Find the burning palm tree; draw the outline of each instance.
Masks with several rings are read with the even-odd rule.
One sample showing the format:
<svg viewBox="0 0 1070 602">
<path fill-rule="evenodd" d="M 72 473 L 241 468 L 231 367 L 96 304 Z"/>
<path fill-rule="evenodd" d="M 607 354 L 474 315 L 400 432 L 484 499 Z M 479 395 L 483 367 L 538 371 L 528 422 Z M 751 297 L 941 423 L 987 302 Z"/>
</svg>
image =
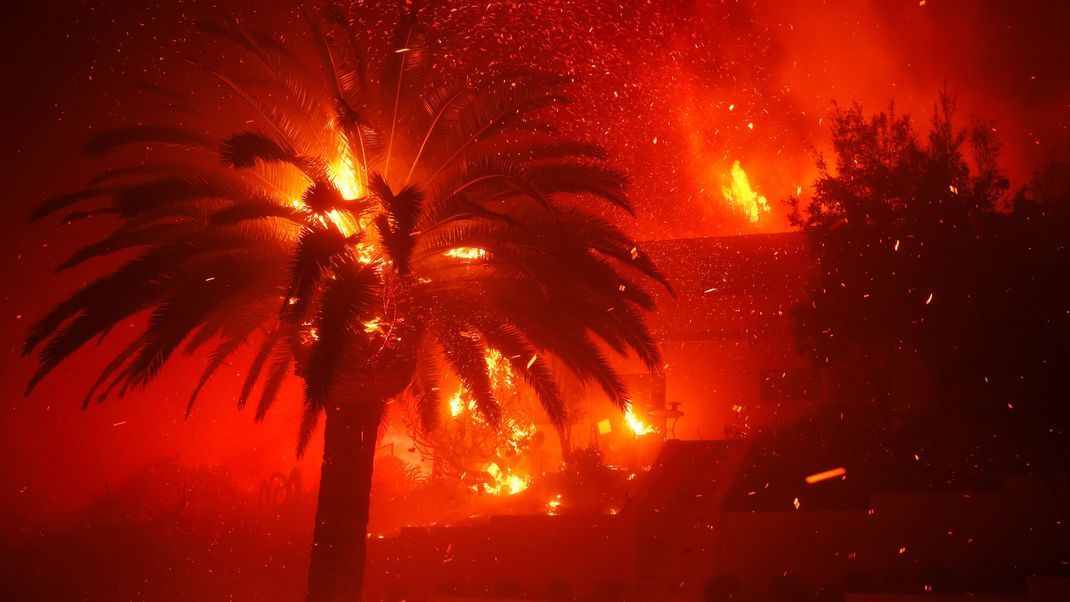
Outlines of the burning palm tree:
<svg viewBox="0 0 1070 602">
<path fill-rule="evenodd" d="M 360 28 L 338 9 L 328 9 L 310 20 L 317 66 L 310 67 L 274 38 L 245 29 L 232 19 L 205 28 L 246 51 L 259 72 L 243 78 L 194 63 L 228 92 L 224 109 L 245 111 L 223 135 L 211 135 L 219 121 L 202 129 L 140 125 L 97 134 L 85 148 L 90 155 L 104 155 L 128 145 L 164 147 L 153 151 L 169 158 L 157 164 L 119 164 L 104 171 L 84 190 L 47 201 L 32 214 L 34 220 L 63 211 L 66 221 L 100 217 L 114 223 L 106 237 L 75 252 L 60 269 L 115 254 L 135 254 L 114 271 L 82 287 L 36 322 L 25 341 L 26 354 L 39 348 L 39 365 L 30 389 L 77 349 L 140 316 L 144 326 L 109 363 L 85 397 L 85 404 L 145 386 L 175 353 L 205 351 L 207 364 L 193 391 L 187 412 L 210 377 L 247 344 L 256 346 L 237 404 L 244 407 L 260 383 L 255 419 L 265 416 L 291 371 L 304 382 L 304 414 L 299 428 L 298 454 L 303 452 L 321 416 L 325 418 L 324 451 L 309 578 L 309 600 L 358 600 L 362 586 L 370 486 L 378 430 L 387 402 L 406 392 L 415 399 L 426 428 L 432 428 L 440 411 L 437 381 L 447 368 L 464 384 L 487 423 L 497 423 L 500 414 L 484 359 L 487 349 L 497 350 L 532 389 L 553 422 L 562 424 L 565 405 L 545 358 L 557 357 L 582 379 L 595 382 L 621 409 L 628 406 L 627 392 L 603 351 L 633 352 L 655 371 L 661 360 L 642 316 L 653 304 L 643 282 L 665 280 L 629 237 L 591 211 L 597 199 L 630 212 L 623 176 L 603 165 L 604 151 L 596 145 L 561 138 L 545 119 L 567 102 L 565 78 L 525 71 L 451 79 L 434 70 L 430 38 L 411 15 L 401 16 L 392 39 L 365 45 Z M 175 92 L 154 88 L 177 105 L 192 104 Z"/>
</svg>

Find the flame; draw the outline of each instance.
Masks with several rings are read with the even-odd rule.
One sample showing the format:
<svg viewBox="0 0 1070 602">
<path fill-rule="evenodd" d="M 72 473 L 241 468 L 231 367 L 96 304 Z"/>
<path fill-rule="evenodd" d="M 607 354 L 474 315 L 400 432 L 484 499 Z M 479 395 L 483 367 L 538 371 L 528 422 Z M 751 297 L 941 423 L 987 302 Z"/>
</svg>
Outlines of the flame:
<svg viewBox="0 0 1070 602">
<path fill-rule="evenodd" d="M 488 252 L 484 249 L 475 247 L 456 247 L 448 250 L 444 253 L 444 256 L 459 259 L 475 260 L 485 258 Z"/>
<path fill-rule="evenodd" d="M 352 160 L 347 151 L 343 148 L 337 158 L 328 164 L 327 169 L 331 181 L 346 200 L 356 199 L 363 196 L 363 189 Z M 326 214 L 325 219 L 334 224 L 343 234 L 347 236 L 364 229 L 364 225 L 336 210 L 332 210 Z M 304 209 L 305 205 L 300 198 L 293 198 L 290 202 L 295 209 Z M 321 217 L 321 222 L 325 218 Z"/>
<path fill-rule="evenodd" d="M 486 470 L 494 479 L 494 483 L 483 483 L 483 490 L 487 493 L 494 495 L 501 495 L 510 496 L 521 492 L 527 489 L 530 483 L 530 477 L 524 477 L 499 468 L 496 463 L 491 463 Z"/>
<path fill-rule="evenodd" d="M 499 460 L 518 455 L 524 452 L 532 438 L 538 433 L 537 427 L 530 420 L 506 416 L 500 426 L 503 439 L 497 446 L 495 453 Z M 528 488 L 532 480 L 531 476 L 517 473 L 508 467 L 503 468 L 496 462 L 492 462 L 484 469 L 494 480 L 482 484 L 483 492 L 494 495 L 514 495 Z M 513 389 L 516 385 L 516 379 L 510 363 L 496 350 L 488 347 L 485 351 L 485 360 L 492 387 L 496 391 Z M 477 410 L 476 401 L 462 385 L 454 393 L 448 400 L 450 416 L 455 420 L 464 420 L 486 426 L 485 420 Z"/>
<path fill-rule="evenodd" d="M 557 514 L 558 509 L 562 505 L 561 498 L 562 498 L 561 494 L 557 494 L 547 502 L 547 515 L 553 516 Z"/>
<path fill-rule="evenodd" d="M 376 317 L 371 320 L 363 323 L 364 328 L 364 332 L 368 333 L 377 332 L 382 332 L 382 326 L 380 317 Z"/>
<path fill-rule="evenodd" d="M 743 212 L 751 223 L 758 223 L 761 213 L 770 211 L 766 197 L 759 194 L 752 186 L 746 173 L 741 166 L 740 162 L 736 160 L 731 167 L 729 184 L 722 187 L 722 194 L 727 201 Z"/>
<path fill-rule="evenodd" d="M 493 389 L 514 387 L 514 377 L 511 367 L 497 350 L 487 347 L 484 358 L 487 366 L 488 375 Z M 468 411 L 476 411 L 476 402 L 462 386 L 458 388 L 449 401 L 451 417 L 455 418 Z M 473 414 L 474 419 L 481 422 L 482 418 L 477 414 Z"/>
<path fill-rule="evenodd" d="M 351 158 L 343 145 L 341 154 L 336 160 L 328 165 L 328 171 L 332 182 L 342 195 L 343 199 L 350 200 L 363 196 L 362 187 L 359 182 L 356 169 Z M 359 223 L 335 210 L 328 212 L 328 217 L 344 235 L 349 236 L 355 232 L 363 229 Z"/>
<path fill-rule="evenodd" d="M 343 149 L 339 157 L 333 162 L 328 165 L 328 169 L 331 179 L 334 184 L 342 194 L 344 199 L 349 200 L 355 199 L 363 196 L 362 189 L 352 158 L 343 144 Z"/>
<path fill-rule="evenodd" d="M 633 408 L 629 406 L 624 415 L 625 422 L 632 431 L 638 437 L 657 432 L 657 428 L 647 423 L 636 414 L 634 413 Z"/>
<path fill-rule="evenodd" d="M 463 389 L 458 389 L 449 400 L 449 405 L 451 417 L 455 418 L 461 415 L 466 410 L 467 406 L 466 402 L 462 397 Z M 470 400 L 468 403 L 473 403 Z"/>
</svg>

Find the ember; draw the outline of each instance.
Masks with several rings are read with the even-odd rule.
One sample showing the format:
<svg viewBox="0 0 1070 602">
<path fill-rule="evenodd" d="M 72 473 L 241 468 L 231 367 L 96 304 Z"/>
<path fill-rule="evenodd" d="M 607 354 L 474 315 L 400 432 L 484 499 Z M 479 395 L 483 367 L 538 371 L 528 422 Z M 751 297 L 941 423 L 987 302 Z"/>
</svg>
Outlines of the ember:
<svg viewBox="0 0 1070 602">
<path fill-rule="evenodd" d="M 846 475 L 846 469 L 843 467 L 836 468 L 807 476 L 805 480 L 807 484 L 813 484 L 822 481 Z"/>
</svg>

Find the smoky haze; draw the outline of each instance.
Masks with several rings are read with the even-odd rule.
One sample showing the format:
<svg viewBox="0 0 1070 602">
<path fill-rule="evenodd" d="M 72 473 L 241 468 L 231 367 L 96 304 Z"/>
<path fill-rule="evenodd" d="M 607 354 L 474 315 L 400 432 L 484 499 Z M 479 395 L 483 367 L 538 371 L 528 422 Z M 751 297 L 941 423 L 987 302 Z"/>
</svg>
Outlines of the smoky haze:
<svg viewBox="0 0 1070 602">
<path fill-rule="evenodd" d="M 898 108 L 925 120 L 943 86 L 958 97 L 961 118 L 991 120 L 1004 144 L 1004 164 L 1015 185 L 1021 185 L 1039 165 L 1070 154 L 1070 45 L 1063 42 L 1070 4 L 1051 2 L 948 1 L 708 2 L 596 2 L 497 2 L 427 7 L 433 27 L 457 63 L 505 49 L 504 58 L 576 75 L 580 82 L 569 126 L 608 146 L 614 162 L 630 174 L 638 221 L 626 224 L 642 240 L 788 229 L 779 200 L 800 190 L 804 198 L 815 174 L 814 156 L 827 142 L 825 119 L 832 102 L 860 102 L 874 112 L 895 98 Z M 6 278 L 0 324 L 3 334 L 3 405 L 0 423 L 4 515 L 17 522 L 42 523 L 66 516 L 109 483 L 160 457 L 179 456 L 184 462 L 222 464 L 252 483 L 267 471 L 293 466 L 294 405 L 278 410 L 262 426 L 232 409 L 231 396 L 240 368 L 216 382 L 188 422 L 181 418 L 196 362 L 168 367 L 160 383 L 81 413 L 82 385 L 88 385 L 104 354 L 84 351 L 27 399 L 21 394 L 33 363 L 21 357 L 20 346 L 28 324 L 65 293 L 86 282 L 92 270 L 50 277 L 47 270 L 94 232 L 64 226 L 24 223 L 29 207 L 37 200 L 82 186 L 95 170 L 77 151 L 90 132 L 154 115 L 131 83 L 167 81 L 209 95 L 218 91 L 203 82 L 186 82 L 184 57 L 215 58 L 216 47 L 201 45 L 194 21 L 214 14 L 213 8 L 199 3 L 149 5 L 23 2 L 5 23 L 5 111 L 3 249 Z M 252 24 L 291 39 L 306 35 L 289 2 L 220 3 Z M 722 193 L 736 160 L 771 208 L 752 223 Z M 316 474 L 317 449 L 302 462 L 307 474 Z"/>
</svg>

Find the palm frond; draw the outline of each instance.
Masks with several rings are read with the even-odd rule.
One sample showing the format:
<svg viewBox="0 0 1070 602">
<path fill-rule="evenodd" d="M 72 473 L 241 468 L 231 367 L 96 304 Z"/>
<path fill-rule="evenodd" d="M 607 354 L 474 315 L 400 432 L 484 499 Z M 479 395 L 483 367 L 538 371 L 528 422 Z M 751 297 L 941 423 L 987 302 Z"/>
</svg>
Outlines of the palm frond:
<svg viewBox="0 0 1070 602">
<path fill-rule="evenodd" d="M 345 261 L 350 251 L 347 238 L 336 227 L 306 229 L 300 236 L 291 261 L 289 284 L 287 291 L 287 304 L 284 308 L 283 316 L 292 323 L 305 316 L 312 301 L 312 297 L 330 270 Z"/>
<path fill-rule="evenodd" d="M 509 361 L 514 373 L 519 374 L 535 393 L 552 424 L 560 429 L 567 424 L 566 405 L 554 376 L 544 358 L 539 357 L 539 352 L 527 339 L 520 330 L 509 324 L 494 323 L 485 321 L 480 328 L 491 347 L 495 348 Z"/>
<path fill-rule="evenodd" d="M 449 129 L 459 123 L 475 96 L 473 91 L 466 87 L 453 85 L 440 87 L 424 95 L 423 100 L 424 109 L 431 118 L 425 129 L 425 133 L 416 152 L 405 180 L 405 185 L 410 181 L 418 166 L 425 150 L 438 129 Z"/>
<path fill-rule="evenodd" d="M 239 409 L 244 408 L 259 378 L 264 366 L 276 348 L 284 340 L 285 330 L 282 325 L 277 325 L 267 334 L 261 343 L 251 363 L 239 394 L 237 404 Z"/>
<path fill-rule="evenodd" d="M 414 380 L 414 399 L 418 412 L 422 429 L 426 432 L 431 432 L 439 425 L 441 400 L 439 393 L 438 378 L 440 371 L 440 366 L 436 356 L 436 350 L 430 337 L 418 347 Z"/>
<path fill-rule="evenodd" d="M 264 419 L 279 394 L 287 376 L 294 358 L 291 349 L 287 346 L 281 346 L 276 351 L 263 386 L 260 397 L 254 417 L 255 421 L 259 422 Z"/>
<path fill-rule="evenodd" d="M 375 221 L 381 240 L 399 274 L 408 274 L 411 255 L 414 245 L 413 234 L 424 196 L 415 186 L 407 186 L 395 194 L 381 174 L 375 172 L 369 180 L 369 190 L 382 206 L 383 210 L 377 217 Z"/>
<path fill-rule="evenodd" d="M 102 155 L 124 145 L 137 144 L 175 146 L 197 149 L 210 149 L 212 145 L 211 141 L 201 134 L 182 128 L 172 126 L 150 125 L 141 125 L 116 128 L 95 134 L 82 148 L 85 153 L 92 156 Z"/>
<path fill-rule="evenodd" d="M 95 382 L 88 390 L 82 404 L 82 410 L 88 408 L 95 393 L 112 375 L 116 373 L 131 356 L 136 353 L 143 343 L 143 339 L 137 338 L 112 359 L 109 363 L 102 371 Z M 98 402 L 103 400 L 103 398 L 98 398 Z"/>
<path fill-rule="evenodd" d="M 357 328 L 368 316 L 368 312 L 375 306 L 378 278 L 373 270 L 365 268 L 355 260 L 346 263 L 335 270 L 335 277 L 323 287 L 319 313 L 314 322 L 318 336 L 311 346 L 305 378 L 306 406 L 323 407 L 335 382 L 335 377 L 338 366 L 351 352 L 357 333 Z"/>
<path fill-rule="evenodd" d="M 33 209 L 29 217 L 28 222 L 32 223 L 55 212 L 89 199 L 99 198 L 103 196 L 108 196 L 114 192 L 114 188 L 90 188 L 54 197 L 42 202 Z"/>
<path fill-rule="evenodd" d="M 209 356 L 209 359 L 191 394 L 187 403 L 186 416 L 188 418 L 203 388 L 215 373 L 237 349 L 241 347 L 245 341 L 243 338 L 234 337 L 225 340 L 215 347 Z"/>
<path fill-rule="evenodd" d="M 296 153 L 279 142 L 262 133 L 253 131 L 244 131 L 230 136 L 223 141 L 219 152 L 222 163 L 228 167 L 247 168 L 255 166 L 258 161 L 271 162 L 285 162 L 294 163 L 296 159 Z"/>
<path fill-rule="evenodd" d="M 591 164 L 560 162 L 542 163 L 526 169 L 526 176 L 539 190 L 545 193 L 565 192 L 570 193 L 589 193 L 602 198 L 634 215 L 634 211 L 625 194 L 628 182 L 627 178 L 624 174 L 608 168 Z"/>
<path fill-rule="evenodd" d="M 388 131 L 386 154 L 383 166 L 384 176 L 388 176 L 392 161 L 396 135 L 403 112 L 403 106 L 407 99 L 419 93 L 428 71 L 431 53 L 426 35 L 411 14 L 406 13 L 400 18 L 396 31 L 392 53 L 388 54 L 385 71 L 382 78 L 384 93 L 390 95 L 384 105 L 392 107 Z"/>
<path fill-rule="evenodd" d="M 318 424 L 319 418 L 324 409 L 319 406 L 306 405 L 303 410 L 302 416 L 299 428 L 297 445 L 296 446 L 296 455 L 298 459 L 302 459 L 313 434 Z"/>
<path fill-rule="evenodd" d="M 454 324 L 449 326 L 435 324 L 432 331 L 442 347 L 444 355 L 451 370 L 460 380 L 475 401 L 478 411 L 489 424 L 497 426 L 501 419 L 501 409 L 495 397 L 489 376 L 485 358 L 485 346 L 473 332 L 459 331 Z"/>
</svg>

